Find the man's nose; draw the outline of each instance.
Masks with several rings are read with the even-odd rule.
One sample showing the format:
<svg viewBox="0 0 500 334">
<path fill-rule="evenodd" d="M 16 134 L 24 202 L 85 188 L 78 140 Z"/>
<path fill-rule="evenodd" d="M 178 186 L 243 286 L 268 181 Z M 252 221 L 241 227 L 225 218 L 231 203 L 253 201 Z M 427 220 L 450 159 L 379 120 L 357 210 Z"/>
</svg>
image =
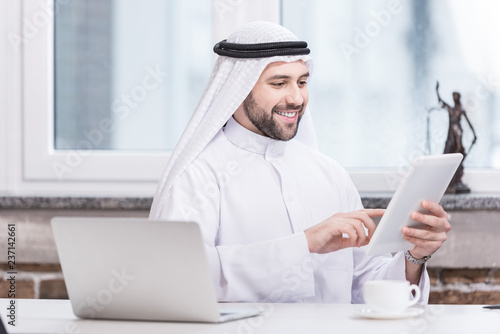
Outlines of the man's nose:
<svg viewBox="0 0 500 334">
<path fill-rule="evenodd" d="M 287 91 L 286 99 L 286 103 L 288 104 L 297 105 L 295 106 L 302 105 L 304 102 L 304 97 L 303 97 L 301 89 L 296 85 L 290 85 L 290 86 Z"/>
</svg>

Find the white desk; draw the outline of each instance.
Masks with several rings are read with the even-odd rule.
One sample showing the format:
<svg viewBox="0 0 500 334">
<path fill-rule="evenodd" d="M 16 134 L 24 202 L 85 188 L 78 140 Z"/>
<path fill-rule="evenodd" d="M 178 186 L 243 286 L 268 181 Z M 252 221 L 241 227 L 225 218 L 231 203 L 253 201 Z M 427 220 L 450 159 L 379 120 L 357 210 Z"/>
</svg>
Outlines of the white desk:
<svg viewBox="0 0 500 334">
<path fill-rule="evenodd" d="M 80 320 L 73 315 L 69 301 L 65 300 L 17 300 L 16 311 L 16 327 L 9 326 L 5 317 L 8 300 L 0 298 L 0 312 L 8 333 L 135 333 L 216 333 L 259 334 L 270 333 L 274 334 L 285 333 L 317 334 L 326 333 L 359 333 L 366 334 L 385 333 L 405 334 L 422 333 L 428 334 L 469 333 L 477 334 L 492 333 L 500 333 L 500 310 L 484 310 L 480 305 L 431 305 L 425 307 L 426 311 L 419 317 L 395 320 L 372 320 L 360 318 L 353 314 L 353 309 L 361 305 L 315 304 L 225 304 L 231 307 L 259 307 L 264 313 L 260 316 L 221 324 L 177 323 L 97 320 Z"/>
</svg>

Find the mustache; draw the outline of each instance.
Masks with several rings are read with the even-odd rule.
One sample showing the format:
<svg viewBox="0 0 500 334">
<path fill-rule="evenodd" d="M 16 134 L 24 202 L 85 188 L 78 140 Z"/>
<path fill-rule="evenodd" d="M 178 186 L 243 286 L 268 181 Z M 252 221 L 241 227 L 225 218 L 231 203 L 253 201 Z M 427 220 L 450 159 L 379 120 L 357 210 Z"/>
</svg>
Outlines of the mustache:
<svg viewBox="0 0 500 334">
<path fill-rule="evenodd" d="M 287 104 L 284 106 L 278 106 L 273 107 L 272 111 L 276 112 L 277 111 L 283 112 L 284 111 L 296 111 L 300 113 L 304 108 L 304 104 L 299 105 Z"/>
</svg>

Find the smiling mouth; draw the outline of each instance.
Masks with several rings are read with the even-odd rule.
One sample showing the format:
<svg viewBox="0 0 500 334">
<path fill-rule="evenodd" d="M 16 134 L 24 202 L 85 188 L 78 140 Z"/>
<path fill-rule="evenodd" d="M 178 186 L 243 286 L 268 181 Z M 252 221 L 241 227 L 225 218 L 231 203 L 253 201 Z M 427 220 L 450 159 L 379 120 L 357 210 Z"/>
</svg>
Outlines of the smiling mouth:
<svg viewBox="0 0 500 334">
<path fill-rule="evenodd" d="M 296 116 L 297 112 L 286 112 L 276 111 L 276 113 L 280 115 L 285 117 L 292 118 Z"/>
</svg>

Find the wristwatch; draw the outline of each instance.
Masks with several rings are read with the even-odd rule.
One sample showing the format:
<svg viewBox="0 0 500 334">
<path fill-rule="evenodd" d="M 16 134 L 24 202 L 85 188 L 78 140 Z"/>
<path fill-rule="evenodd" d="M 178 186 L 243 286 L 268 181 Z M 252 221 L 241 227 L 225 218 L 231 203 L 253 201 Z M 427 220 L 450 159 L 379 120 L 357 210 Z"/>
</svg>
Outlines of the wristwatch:
<svg viewBox="0 0 500 334">
<path fill-rule="evenodd" d="M 411 263 L 419 265 L 426 263 L 431 257 L 432 256 L 424 256 L 424 257 L 419 259 L 412 256 L 409 250 L 408 250 L 404 252 L 406 259 L 408 259 Z"/>
</svg>

